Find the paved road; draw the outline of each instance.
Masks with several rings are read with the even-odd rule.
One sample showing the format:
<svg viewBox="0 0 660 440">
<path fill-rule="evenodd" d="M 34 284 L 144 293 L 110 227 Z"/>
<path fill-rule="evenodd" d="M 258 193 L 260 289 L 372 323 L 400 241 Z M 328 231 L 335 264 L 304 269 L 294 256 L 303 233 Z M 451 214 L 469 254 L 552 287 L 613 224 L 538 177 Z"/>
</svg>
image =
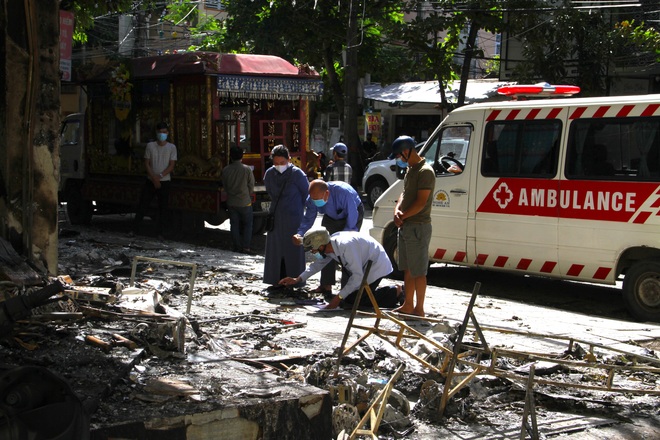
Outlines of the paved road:
<svg viewBox="0 0 660 440">
<path fill-rule="evenodd" d="M 429 270 L 428 279 L 429 285 L 444 289 L 466 293 L 470 293 L 476 281 L 481 282 L 481 295 L 562 310 L 587 314 L 595 316 L 635 322 L 633 317 L 627 312 L 620 290 L 620 286 L 607 286 L 503 273 L 442 264 L 433 264 Z M 217 227 L 207 226 L 205 234 L 184 235 L 183 241 L 202 244 L 223 249 L 232 249 L 229 233 L 229 221 Z M 93 225 L 98 228 L 116 231 L 129 230 L 131 215 L 121 216 L 94 216 Z M 259 254 L 264 252 L 266 235 L 254 237 L 253 247 Z M 367 209 L 361 230 L 367 235 L 372 225 L 371 211 Z M 320 215 L 314 225 L 320 226 Z"/>
</svg>

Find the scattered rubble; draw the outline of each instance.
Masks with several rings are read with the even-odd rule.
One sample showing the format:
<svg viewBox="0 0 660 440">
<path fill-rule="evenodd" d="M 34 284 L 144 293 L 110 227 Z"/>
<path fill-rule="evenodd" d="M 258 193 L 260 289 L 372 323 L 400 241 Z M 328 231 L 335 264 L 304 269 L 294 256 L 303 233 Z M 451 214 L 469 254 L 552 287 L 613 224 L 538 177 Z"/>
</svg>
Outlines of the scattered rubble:
<svg viewBox="0 0 660 440">
<path fill-rule="evenodd" d="M 348 311 L 321 314 L 310 311 L 322 300 L 307 291 L 285 289 L 272 295 L 264 292 L 259 270 L 260 258 L 181 243 L 163 243 L 99 235 L 82 228 L 61 241 L 60 264 L 59 291 L 31 309 L 29 315 L 13 319 L 0 343 L 0 384 L 18 380 L 11 373 L 22 366 L 35 366 L 66 382 L 88 415 L 92 438 L 154 438 L 165 431 L 180 432 L 167 438 L 201 438 L 213 431 L 218 438 L 348 438 L 357 429 L 362 437 L 377 432 L 379 438 L 518 438 L 522 428 L 534 435 L 522 422 L 529 417 L 529 378 L 535 379 L 532 387 L 534 423 L 542 436 L 566 435 L 591 429 L 646 422 L 660 433 L 658 415 L 660 386 L 660 361 L 657 344 L 626 353 L 586 341 L 559 341 L 554 351 L 516 352 L 515 347 L 483 346 L 495 328 L 476 325 L 461 326 L 460 317 L 412 320 L 392 315 L 357 314 L 349 339 L 351 343 L 370 329 L 400 337 L 394 345 L 379 337 L 367 337 L 341 353 L 340 341 L 348 320 Z M 9 281 L 0 284 L 4 306 L 14 298 L 26 298 L 44 286 L 24 288 Z M 168 264 L 167 260 L 196 263 L 196 275 L 191 282 L 191 267 Z M 0 416 L 0 434 L 13 428 Z M 227 415 L 228 408 L 236 408 L 240 417 Z M 401 321 L 405 324 L 408 337 L 401 338 Z M 11 415 L 3 402 L 0 412 Z M 614 393 L 606 387 L 626 390 Z"/>
</svg>

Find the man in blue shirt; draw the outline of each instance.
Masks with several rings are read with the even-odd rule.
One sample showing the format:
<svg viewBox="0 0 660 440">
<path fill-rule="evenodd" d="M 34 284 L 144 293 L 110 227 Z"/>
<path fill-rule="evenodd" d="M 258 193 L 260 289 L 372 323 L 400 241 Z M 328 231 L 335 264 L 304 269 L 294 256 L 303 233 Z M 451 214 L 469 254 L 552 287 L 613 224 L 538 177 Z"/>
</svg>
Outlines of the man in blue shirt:
<svg viewBox="0 0 660 440">
<path fill-rule="evenodd" d="M 328 182 L 318 179 L 312 181 L 309 186 L 309 195 L 305 203 L 305 214 L 296 234 L 292 237 L 295 244 L 301 245 L 303 236 L 313 225 L 318 213 L 323 214 L 322 224 L 330 234 L 341 231 L 360 231 L 364 215 L 364 208 L 360 196 L 351 185 L 341 181 Z M 313 292 L 317 293 L 331 293 L 335 281 L 336 263 L 332 261 L 322 269 L 320 287 Z M 342 279 L 347 278 L 347 274 L 343 272 Z"/>
</svg>

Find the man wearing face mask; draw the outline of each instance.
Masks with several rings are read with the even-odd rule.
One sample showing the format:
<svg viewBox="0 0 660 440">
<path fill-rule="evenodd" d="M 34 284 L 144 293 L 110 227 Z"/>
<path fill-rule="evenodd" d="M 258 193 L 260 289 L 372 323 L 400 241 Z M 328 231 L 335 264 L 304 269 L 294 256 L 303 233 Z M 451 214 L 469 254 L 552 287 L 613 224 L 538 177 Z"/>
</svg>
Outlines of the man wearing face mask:
<svg viewBox="0 0 660 440">
<path fill-rule="evenodd" d="M 294 276 L 304 270 L 305 264 L 304 251 L 291 240 L 291 236 L 295 233 L 303 218 L 303 206 L 307 197 L 308 185 L 307 177 L 303 171 L 291 163 L 288 148 L 283 145 L 276 145 L 270 153 L 274 165 L 266 170 L 264 178 L 265 187 L 271 199 L 270 212 L 275 215 L 274 229 L 267 233 L 263 281 L 269 285 L 268 290 L 273 290 L 283 287 L 277 283 L 284 277 Z"/>
<path fill-rule="evenodd" d="M 318 178 L 309 184 L 309 195 L 305 202 L 305 214 L 297 232 L 293 237 L 294 244 L 300 245 L 304 234 L 312 227 L 318 213 L 323 214 L 322 224 L 330 234 L 341 231 L 360 231 L 364 215 L 364 208 L 360 196 L 351 185 L 341 181 L 326 182 Z M 320 286 L 314 293 L 330 294 L 335 281 L 336 263 L 330 260 L 322 270 Z M 343 273 L 342 279 L 346 278 L 347 274 Z"/>
<path fill-rule="evenodd" d="M 379 243 L 370 236 L 351 231 L 342 231 L 330 235 L 325 227 L 308 230 L 305 234 L 302 243 L 305 250 L 313 253 L 315 260 L 300 276 L 283 278 L 279 283 L 286 286 L 299 284 L 320 271 L 331 262 L 339 262 L 350 275 L 342 284 L 341 290 L 329 302 L 324 308 L 333 309 L 341 304 L 352 305 L 356 299 L 356 295 L 360 287 L 368 262 L 372 262 L 367 281 L 379 307 L 388 308 L 396 307 L 403 299 L 401 288 L 397 286 L 378 287 L 380 280 L 392 272 L 392 266 L 385 250 Z M 372 305 L 368 296 L 364 291 L 360 303 L 361 307 Z"/>
<path fill-rule="evenodd" d="M 392 152 L 389 159 L 396 158 L 397 165 L 407 169 L 404 181 L 403 191 L 399 198 L 394 211 L 394 223 L 399 228 L 398 235 L 398 268 L 404 272 L 405 303 L 395 311 L 402 313 L 424 316 L 424 302 L 427 283 L 426 277 L 429 261 L 429 247 L 432 230 L 431 223 L 431 212 L 433 193 L 435 186 L 435 173 L 432 167 L 426 163 L 425 159 L 419 156 L 415 148 L 416 142 L 409 136 L 400 136 L 392 144 Z"/>
<path fill-rule="evenodd" d="M 161 236 L 165 233 L 165 229 L 169 222 L 168 200 L 171 181 L 171 174 L 177 160 L 177 150 L 175 145 L 167 141 L 168 135 L 168 125 L 164 122 L 159 122 L 156 127 L 157 140 L 148 143 L 145 149 L 144 162 L 147 173 L 147 180 L 143 187 L 134 221 L 132 234 L 139 234 L 139 228 L 154 196 L 157 197 L 159 210 L 157 234 Z"/>
</svg>

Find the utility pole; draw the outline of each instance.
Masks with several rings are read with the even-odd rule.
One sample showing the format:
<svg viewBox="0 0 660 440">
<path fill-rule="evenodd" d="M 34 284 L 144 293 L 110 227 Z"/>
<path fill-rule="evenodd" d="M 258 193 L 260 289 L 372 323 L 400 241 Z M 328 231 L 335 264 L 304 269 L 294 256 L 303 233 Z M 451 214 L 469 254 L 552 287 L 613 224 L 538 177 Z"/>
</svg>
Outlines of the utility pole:
<svg viewBox="0 0 660 440">
<path fill-rule="evenodd" d="M 357 103 L 357 88 L 358 82 L 357 59 L 358 45 L 359 47 L 357 22 L 358 16 L 358 8 L 354 7 L 353 0 L 351 0 L 349 8 L 349 22 L 347 27 L 346 50 L 346 63 L 344 67 L 344 137 L 345 142 L 349 149 L 349 163 L 354 170 L 353 175 L 353 180 L 351 183 L 354 187 L 358 187 L 362 174 L 362 168 L 360 154 L 361 145 L 357 130 L 357 118 L 358 114 Z"/>
</svg>

